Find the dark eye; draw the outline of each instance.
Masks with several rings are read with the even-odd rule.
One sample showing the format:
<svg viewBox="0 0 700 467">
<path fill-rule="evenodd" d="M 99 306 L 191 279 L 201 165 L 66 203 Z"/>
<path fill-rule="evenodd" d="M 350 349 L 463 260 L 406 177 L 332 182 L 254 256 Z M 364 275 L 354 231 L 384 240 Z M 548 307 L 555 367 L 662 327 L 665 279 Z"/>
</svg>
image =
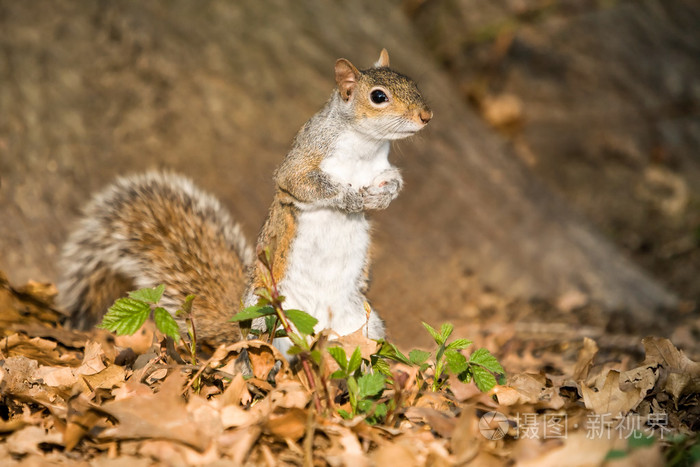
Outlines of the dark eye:
<svg viewBox="0 0 700 467">
<path fill-rule="evenodd" d="M 379 89 L 375 89 L 377 90 L 373 90 L 370 94 L 371 101 L 376 104 L 380 104 L 386 102 L 388 102 L 388 97 L 385 92 Z"/>
</svg>

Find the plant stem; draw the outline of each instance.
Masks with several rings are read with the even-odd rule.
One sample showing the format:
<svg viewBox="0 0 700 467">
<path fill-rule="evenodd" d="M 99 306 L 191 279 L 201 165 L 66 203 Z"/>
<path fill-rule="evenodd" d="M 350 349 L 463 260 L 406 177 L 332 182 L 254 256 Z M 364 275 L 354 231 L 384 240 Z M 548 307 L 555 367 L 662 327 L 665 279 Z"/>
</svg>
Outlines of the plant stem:
<svg viewBox="0 0 700 467">
<path fill-rule="evenodd" d="M 272 302 L 271 304 L 276 312 L 277 318 L 281 323 L 288 336 L 295 333 L 283 310 L 277 283 L 272 270 L 272 266 L 269 261 L 269 257 L 266 253 L 266 261 L 260 261 L 264 267 L 269 277 L 270 281 Z M 309 383 L 309 387 L 312 391 L 315 407 L 318 413 L 322 414 L 322 409 L 318 395 L 315 379 L 309 363 L 308 356 L 304 351 L 299 356 L 305 374 Z M 274 337 L 275 330 L 271 333 Z"/>
</svg>

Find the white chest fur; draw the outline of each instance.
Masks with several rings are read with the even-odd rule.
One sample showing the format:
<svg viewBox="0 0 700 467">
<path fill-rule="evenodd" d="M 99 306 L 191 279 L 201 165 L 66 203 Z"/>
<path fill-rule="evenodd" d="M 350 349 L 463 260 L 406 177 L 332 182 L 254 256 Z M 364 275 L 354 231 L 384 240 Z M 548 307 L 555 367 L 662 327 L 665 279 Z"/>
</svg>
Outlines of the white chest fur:
<svg viewBox="0 0 700 467">
<path fill-rule="evenodd" d="M 390 146 L 390 141 L 369 139 L 364 135 L 354 131 L 347 131 L 339 136 L 333 152 L 321 162 L 320 168 L 338 182 L 347 184 L 356 189 L 369 186 L 378 174 L 390 168 L 388 157 Z"/>
<path fill-rule="evenodd" d="M 296 236 L 292 244 L 285 277 L 280 285 L 282 293 L 286 296 L 285 308 L 297 308 L 308 312 L 319 320 L 317 329 L 331 328 L 341 335 L 351 333 L 365 324 L 364 299 L 360 289 L 369 243 L 369 224 L 362 213 L 347 214 L 337 210 L 325 209 L 301 210 L 299 213 Z"/>
</svg>

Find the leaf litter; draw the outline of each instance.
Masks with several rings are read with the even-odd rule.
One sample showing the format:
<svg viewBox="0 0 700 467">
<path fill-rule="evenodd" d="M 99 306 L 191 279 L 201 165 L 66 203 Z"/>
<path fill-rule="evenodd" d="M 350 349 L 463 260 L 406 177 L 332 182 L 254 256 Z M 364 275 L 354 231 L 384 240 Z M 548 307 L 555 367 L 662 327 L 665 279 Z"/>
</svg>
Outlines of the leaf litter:
<svg viewBox="0 0 700 467">
<path fill-rule="evenodd" d="M 336 411 L 348 408 L 338 379 L 328 382 L 332 410 L 319 415 L 312 405 L 312 395 L 304 375 L 288 364 L 277 349 L 262 341 L 247 341 L 221 347 L 194 366 L 168 348 L 153 326 L 136 336 L 115 337 L 104 331 L 77 332 L 62 328 L 63 313 L 52 306 L 55 287 L 37 282 L 16 290 L 0 275 L 0 464 L 5 465 L 89 462 L 95 466 L 120 460 L 131 465 L 205 465 L 224 461 L 236 465 L 514 465 L 665 465 L 675 439 L 697 440 L 699 414 L 700 365 L 664 338 L 646 337 L 630 352 L 613 352 L 587 337 L 526 336 L 514 326 L 493 325 L 468 328 L 476 343 L 499 354 L 509 378 L 485 395 L 473 384 L 453 377 L 436 393 L 419 384 L 418 367 L 399 362 L 391 366 L 394 393 L 387 394 L 401 403 L 384 424 L 370 425 L 363 415 L 344 420 Z M 377 344 L 358 333 L 332 341 L 350 356 L 358 346 L 366 359 L 377 350 Z M 326 377 L 339 368 L 331 357 L 325 359 Z M 191 380 L 201 374 L 200 392 L 193 391 Z"/>
</svg>

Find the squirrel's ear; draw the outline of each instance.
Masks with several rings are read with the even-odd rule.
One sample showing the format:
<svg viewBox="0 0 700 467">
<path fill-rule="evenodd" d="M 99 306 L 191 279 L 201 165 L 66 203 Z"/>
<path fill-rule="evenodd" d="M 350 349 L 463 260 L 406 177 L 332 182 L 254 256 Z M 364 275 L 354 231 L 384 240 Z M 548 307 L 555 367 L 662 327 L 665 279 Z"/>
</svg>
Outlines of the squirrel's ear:
<svg viewBox="0 0 700 467">
<path fill-rule="evenodd" d="M 336 61 L 335 68 L 335 76 L 337 85 L 341 96 L 344 101 L 348 101 L 351 96 L 360 74 L 360 73 L 348 60 L 340 58 Z"/>
<path fill-rule="evenodd" d="M 375 68 L 384 67 L 390 67 L 389 56 L 387 51 L 384 47 L 381 52 L 378 60 L 374 65 Z"/>
</svg>

